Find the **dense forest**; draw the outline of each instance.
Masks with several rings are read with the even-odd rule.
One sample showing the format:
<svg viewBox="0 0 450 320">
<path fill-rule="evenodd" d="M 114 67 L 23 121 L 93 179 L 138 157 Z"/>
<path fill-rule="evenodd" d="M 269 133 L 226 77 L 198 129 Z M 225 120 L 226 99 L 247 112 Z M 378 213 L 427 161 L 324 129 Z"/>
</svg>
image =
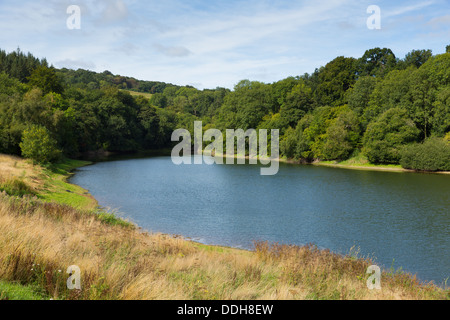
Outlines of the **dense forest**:
<svg viewBox="0 0 450 320">
<path fill-rule="evenodd" d="M 361 58 L 338 57 L 313 73 L 284 79 L 270 84 L 246 80 L 238 82 L 233 90 L 222 88 L 200 90 L 189 86 L 179 86 L 160 82 L 142 81 L 133 78 L 115 75 L 108 71 L 97 73 L 86 70 L 56 69 L 45 60 L 17 51 L 10 53 L 0 50 L 0 153 L 16 154 L 42 162 L 56 161 L 62 156 L 75 157 L 89 151 L 133 152 L 152 149 L 170 148 L 172 131 L 179 128 L 193 129 L 194 121 L 201 120 L 205 128 L 230 129 L 280 129 L 282 157 L 309 162 L 320 160 L 344 160 L 355 157 L 365 157 L 373 164 L 401 164 L 404 168 L 435 171 L 450 171 L 450 45 L 445 54 L 435 55 L 429 50 L 413 50 L 401 60 L 388 48 L 368 49 Z"/>
</svg>

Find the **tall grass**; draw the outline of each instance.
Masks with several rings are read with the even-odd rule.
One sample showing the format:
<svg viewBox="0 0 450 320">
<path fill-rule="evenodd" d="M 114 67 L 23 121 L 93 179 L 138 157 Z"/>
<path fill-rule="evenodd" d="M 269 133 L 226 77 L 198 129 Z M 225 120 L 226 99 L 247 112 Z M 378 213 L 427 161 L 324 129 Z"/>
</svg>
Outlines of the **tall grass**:
<svg viewBox="0 0 450 320">
<path fill-rule="evenodd" d="M 26 195 L 36 195 L 36 192 L 22 180 L 17 178 L 14 178 L 4 179 L 0 177 L 0 192 L 6 192 L 8 195 L 22 197 Z"/>
<path fill-rule="evenodd" d="M 254 252 L 225 248 L 205 246 L 167 235 L 142 233 L 139 229 L 107 223 L 94 214 L 63 205 L 42 202 L 36 199 L 11 197 L 2 192 L 0 199 L 0 280 L 39 289 L 38 295 L 59 299 L 276 299 L 448 299 L 448 292 L 431 285 L 423 285 L 408 275 L 384 275 L 383 291 L 369 291 L 366 286 L 367 276 L 365 272 L 371 262 L 365 259 L 339 255 L 310 246 L 300 247 L 256 243 Z M 73 264 L 81 268 L 82 287 L 80 291 L 67 289 L 66 283 L 68 276 L 65 271 Z"/>
<path fill-rule="evenodd" d="M 302 247 L 263 243 L 256 243 L 254 252 L 222 247 L 209 246 L 187 241 L 179 237 L 160 234 L 148 234 L 131 224 L 118 219 L 112 214 L 97 210 L 75 208 L 67 204 L 51 202 L 26 193 L 21 197 L 0 192 L 0 299 L 62 299 L 75 300 L 122 299 L 126 300 L 147 299 L 159 300 L 176 299 L 272 300 L 280 299 L 449 299 L 449 292 L 430 284 L 422 284 L 411 275 L 398 272 L 384 272 L 382 278 L 382 290 L 368 290 L 366 284 L 367 278 L 366 269 L 373 261 L 350 254 L 345 256 L 338 255 L 311 245 Z M 66 283 L 68 278 L 67 267 L 77 265 L 81 270 L 81 290 L 68 290 Z M 35 182 L 27 175 L 21 180 L 32 189 L 30 183 L 42 186 L 40 181 Z M 41 169 L 31 168 L 29 172 L 35 174 Z M 3 163 L 3 168 L 10 168 Z"/>
</svg>

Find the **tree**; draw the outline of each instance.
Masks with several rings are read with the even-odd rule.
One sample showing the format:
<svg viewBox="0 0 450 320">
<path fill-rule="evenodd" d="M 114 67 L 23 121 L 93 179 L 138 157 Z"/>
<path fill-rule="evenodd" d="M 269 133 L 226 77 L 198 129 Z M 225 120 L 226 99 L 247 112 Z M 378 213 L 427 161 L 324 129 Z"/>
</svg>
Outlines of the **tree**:
<svg viewBox="0 0 450 320">
<path fill-rule="evenodd" d="M 430 50 L 413 50 L 407 54 L 402 62 L 404 68 L 406 68 L 412 65 L 416 67 L 417 68 L 419 68 L 425 63 L 432 57 L 432 51 Z"/>
<path fill-rule="evenodd" d="M 224 102 L 218 113 L 217 117 L 219 129 L 235 129 L 239 128 L 244 130 L 257 128 L 259 124 L 267 114 L 274 111 L 276 104 L 274 101 L 272 93 L 272 89 L 270 85 L 255 81 L 243 80 L 236 85 L 234 92 L 232 92 L 225 97 Z"/>
<path fill-rule="evenodd" d="M 172 106 L 174 98 L 176 97 L 176 94 L 179 89 L 179 87 L 175 86 L 168 86 L 163 90 L 163 94 L 166 98 L 166 105 L 168 106 Z"/>
<path fill-rule="evenodd" d="M 158 142 L 157 137 L 160 129 L 159 124 L 160 120 L 155 108 L 151 106 L 146 106 L 141 109 L 139 116 L 140 122 L 144 130 L 144 139 L 143 146 L 147 149 L 158 147 Z"/>
<path fill-rule="evenodd" d="M 318 74 L 318 79 L 319 83 L 314 93 L 316 102 L 320 106 L 339 106 L 344 104 L 346 91 L 352 87 L 356 80 L 356 60 L 353 58 L 346 58 L 341 56 L 328 63 L 325 67 L 321 68 Z"/>
<path fill-rule="evenodd" d="M 327 132 L 330 126 L 334 123 L 341 113 L 347 110 L 347 106 L 341 106 L 339 107 L 320 107 L 315 109 L 312 114 L 300 120 L 299 125 L 303 127 L 303 132 L 301 135 L 301 142 L 298 146 L 299 150 L 298 151 L 302 158 L 313 159 L 311 158 L 320 159 L 328 158 L 324 154 L 324 145 L 328 137 Z"/>
<path fill-rule="evenodd" d="M 280 143 L 280 148 L 281 154 L 285 156 L 289 159 L 290 159 L 294 158 L 297 145 L 297 141 L 296 130 L 295 130 L 291 127 L 289 127 L 286 131 L 285 135 Z"/>
<path fill-rule="evenodd" d="M 378 47 L 373 49 L 367 50 L 363 56 L 358 60 L 358 72 L 360 76 L 380 76 L 382 77 L 394 68 L 397 64 L 397 60 L 394 54 L 391 49 L 385 48 L 382 49 Z"/>
<path fill-rule="evenodd" d="M 432 134 L 440 136 L 444 136 L 448 132 L 450 132 L 450 87 L 446 86 L 439 90 L 436 95 L 436 99 L 433 104 L 434 114 L 430 122 L 432 129 Z"/>
<path fill-rule="evenodd" d="M 410 92 L 411 88 L 412 74 L 417 71 L 413 66 L 405 70 L 394 70 L 388 73 L 384 78 L 378 80 L 374 89 L 371 94 L 367 105 L 363 112 L 363 124 L 367 124 L 384 112 L 392 108 L 398 107 L 403 108 L 409 108 L 411 104 L 411 96 Z"/>
<path fill-rule="evenodd" d="M 450 45 L 447 45 L 446 48 L 446 53 L 450 53 Z"/>
<path fill-rule="evenodd" d="M 448 113 L 449 107 L 446 101 L 448 101 L 448 88 L 450 84 L 450 54 L 442 54 L 432 58 L 413 74 L 411 75 L 410 100 L 412 102 L 405 106 L 408 108 L 410 116 L 415 122 L 417 126 L 421 129 L 425 138 L 429 137 L 433 133 L 437 132 L 443 134 L 442 122 L 449 122 L 450 113 Z M 436 115 L 443 118 L 437 120 Z M 437 127 L 432 126 L 437 124 Z"/>
<path fill-rule="evenodd" d="M 156 93 L 154 94 L 153 94 L 150 100 L 151 104 L 157 107 L 162 108 L 166 108 L 167 106 L 168 101 L 166 97 L 161 93 Z"/>
<path fill-rule="evenodd" d="M 36 58 L 29 53 L 26 55 L 18 48 L 17 50 L 8 54 L 4 51 L 0 50 L 0 72 L 4 72 L 22 82 L 26 82 L 27 79 L 30 75 L 33 70 L 40 66 L 47 66 L 47 61 L 44 59 L 40 60 Z"/>
<path fill-rule="evenodd" d="M 272 84 L 273 96 L 277 104 L 277 109 L 281 107 L 285 104 L 287 96 L 293 89 L 296 85 L 300 83 L 300 82 L 299 78 L 289 77 L 287 78 L 282 80 L 274 83 Z M 276 110 L 277 113 L 280 110 Z"/>
<path fill-rule="evenodd" d="M 382 114 L 373 122 L 369 125 L 363 139 L 363 150 L 370 162 L 374 163 L 391 164 L 398 164 L 401 158 L 400 153 L 401 148 L 406 144 L 418 141 L 420 131 L 409 117 L 405 109 L 397 108 L 392 108 Z"/>
<path fill-rule="evenodd" d="M 313 93 L 311 88 L 306 85 L 304 80 L 302 79 L 299 84 L 295 85 L 290 92 L 286 93 L 283 105 L 282 105 L 280 113 L 282 118 L 285 119 L 288 124 L 294 127 L 302 117 L 307 113 L 312 110 L 313 102 Z"/>
<path fill-rule="evenodd" d="M 270 113 L 264 117 L 262 122 L 258 125 L 257 130 L 262 129 L 272 130 L 276 130 L 276 129 L 280 130 L 280 135 L 284 135 L 284 134 L 286 130 L 289 126 L 286 119 L 281 117 L 280 113 L 274 114 Z"/>
<path fill-rule="evenodd" d="M 63 87 L 61 82 L 54 68 L 49 68 L 45 66 L 40 66 L 34 70 L 28 79 L 30 85 L 42 89 L 43 93 L 46 94 L 52 92 L 58 93 L 62 93 Z"/>
<path fill-rule="evenodd" d="M 0 73 L 0 96 L 4 95 L 10 97 L 16 94 L 23 94 L 26 90 L 24 85 L 18 80 L 14 78 L 12 78 L 5 73 Z"/>
<path fill-rule="evenodd" d="M 357 115 L 352 110 L 344 109 L 332 123 L 327 130 L 322 149 L 322 152 L 324 160 L 344 160 L 348 159 L 353 151 L 357 147 L 360 137 L 360 127 Z"/>
<path fill-rule="evenodd" d="M 349 107 L 359 115 L 361 115 L 368 106 L 371 94 L 375 88 L 377 83 L 377 79 L 373 77 L 369 76 L 363 76 L 365 77 L 360 77 L 353 87 L 347 93 L 347 98 Z"/>
<path fill-rule="evenodd" d="M 33 124 L 37 124 L 45 126 L 49 129 L 51 127 L 53 115 L 53 111 L 51 105 L 47 104 L 44 100 L 42 96 L 42 90 L 35 88 L 28 92 L 24 95 L 22 101 L 19 102 L 15 108 L 14 113 L 14 120 L 26 125 Z"/>
<path fill-rule="evenodd" d="M 22 154 L 25 158 L 29 158 L 39 163 L 44 163 L 53 162 L 59 159 L 61 155 L 61 151 L 57 149 L 56 141 L 51 136 L 49 132 L 45 127 L 37 125 L 31 126 L 23 132 L 23 137 L 20 146 Z"/>
<path fill-rule="evenodd" d="M 175 112 L 180 113 L 188 112 L 190 108 L 189 101 L 187 97 L 182 95 L 180 96 L 178 96 L 173 99 L 173 103 L 171 107 Z"/>
<path fill-rule="evenodd" d="M 313 115 L 308 114 L 300 120 L 298 124 L 296 129 L 297 143 L 295 151 L 295 158 L 304 159 L 309 162 L 313 161 L 314 155 L 311 150 L 311 146 L 312 142 L 309 136 L 305 134 L 306 129 L 309 127 L 314 119 Z"/>
</svg>

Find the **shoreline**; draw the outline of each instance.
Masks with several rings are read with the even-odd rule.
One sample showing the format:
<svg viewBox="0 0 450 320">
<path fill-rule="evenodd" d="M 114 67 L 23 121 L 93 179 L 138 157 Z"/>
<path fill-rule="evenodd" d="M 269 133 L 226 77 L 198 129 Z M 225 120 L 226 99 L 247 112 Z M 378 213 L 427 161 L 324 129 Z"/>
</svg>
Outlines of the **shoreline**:
<svg viewBox="0 0 450 320">
<path fill-rule="evenodd" d="M 329 163 L 329 161 L 315 161 L 310 163 L 300 160 L 296 160 L 284 158 L 279 158 L 277 159 L 269 159 L 272 161 L 276 161 L 280 163 L 290 164 L 295 165 L 309 165 L 327 167 L 341 169 L 361 170 L 370 171 L 390 172 L 407 173 L 416 173 L 435 174 L 450 175 L 450 171 L 426 171 L 406 169 L 399 167 L 392 167 L 380 165 L 369 164 L 365 165 L 363 164 L 359 165 L 355 164 L 355 165 L 335 163 Z M 245 156 L 239 155 L 229 156 L 225 154 L 223 156 L 224 159 L 229 158 L 250 160 L 250 156 Z M 214 157 L 214 155 L 206 153 L 202 154 L 206 156 Z M 259 157 L 256 158 L 259 160 Z"/>
<path fill-rule="evenodd" d="M 64 193 L 65 198 L 47 199 L 47 193 L 55 190 L 35 189 L 45 193 L 46 199 L 30 197 L 20 198 L 0 193 L 0 212 L 0 229 L 10 230 L 16 237 L 26 239 L 27 246 L 20 247 L 19 256 L 32 256 L 34 260 L 21 260 L 18 266 L 3 265 L 13 277 L 23 275 L 24 279 L 3 276 L 0 281 L 8 285 L 18 279 L 22 279 L 22 283 L 17 288 L 35 292 L 28 279 L 32 263 L 50 266 L 51 270 L 65 269 L 68 259 L 84 270 L 91 270 L 91 274 L 82 280 L 87 290 L 80 291 L 80 296 L 73 296 L 71 292 L 63 290 L 66 279 L 56 276 L 48 279 L 48 283 L 36 288 L 44 294 L 41 299 L 114 300 L 144 300 L 148 299 L 169 300 L 175 299 L 190 300 L 210 300 L 215 299 L 238 300 L 287 300 L 325 300 L 428 299 L 446 300 L 450 297 L 448 291 L 433 283 L 419 280 L 410 274 L 382 269 L 383 291 L 369 291 L 366 286 L 366 270 L 372 261 L 350 250 L 347 254 L 334 253 L 315 246 L 299 246 L 256 242 L 253 250 L 236 247 L 203 243 L 191 238 L 173 234 L 152 233 L 113 214 L 105 216 L 101 209 L 88 210 L 82 205 L 77 208 L 68 203 L 71 197 L 89 196 L 96 200 L 88 191 L 77 185 L 66 182 L 79 190 L 75 195 L 71 192 Z M 40 166 L 33 166 L 18 158 L 6 157 L 6 165 L 18 167 L 18 174 L 26 166 L 32 176 L 41 171 L 45 173 L 44 182 L 58 184 L 63 180 L 69 180 L 79 168 L 93 163 L 68 160 L 55 166 L 52 174 Z M 3 257 L 8 255 L 18 245 L 0 233 L 0 241 L 4 241 L 4 248 L 0 248 L 0 271 Z M 0 293 L 10 297 L 11 289 L 3 289 L 0 285 Z M 30 177 L 25 175 L 24 181 L 28 182 Z M 96 257 L 93 261 L 84 257 Z M 121 255 L 109 254 L 120 251 Z M 14 270 L 21 270 L 17 276 Z M 326 280 L 326 288 L 321 285 Z M 21 211 L 17 213 L 18 203 Z"/>
<path fill-rule="evenodd" d="M 214 248 L 222 250 L 236 250 L 251 253 L 255 253 L 255 248 L 245 248 L 237 246 L 214 244 L 208 243 L 207 241 L 203 242 L 193 237 L 186 236 L 181 234 L 172 234 L 159 231 L 150 231 L 142 227 L 138 224 L 132 221 L 127 220 L 117 216 L 117 218 L 134 225 L 140 232 L 150 234 L 162 234 L 160 235 L 171 237 L 192 243 L 197 246 L 204 247 Z M 280 158 L 277 162 L 296 165 L 322 166 L 342 169 L 361 170 L 373 171 L 392 172 L 422 173 L 417 171 L 400 168 L 378 167 L 371 167 L 357 166 L 334 164 L 330 164 L 321 162 L 309 163 L 303 163 L 300 161 Z M 72 175 L 76 174 L 76 170 L 79 168 L 95 164 L 97 161 L 90 161 L 90 163 L 74 168 L 70 174 Z M 249 160 L 248 156 L 242 156 L 236 155 L 233 157 L 229 157 L 224 154 L 224 158 L 244 159 Z M 329 251 L 344 258 L 346 254 Z M 92 198 L 98 203 L 97 199 L 91 195 L 89 190 L 86 190 Z M 420 282 L 426 284 L 428 281 L 419 279 Z M 449 174 L 450 172 L 440 172 L 443 174 Z M 327 248 L 322 248 L 319 250 L 330 250 Z M 99 206 L 100 210 L 104 208 L 103 206 Z M 388 269 L 382 269 L 384 273 Z M 425 173 L 436 173 L 434 172 L 422 172 Z M 297 247 L 302 245 L 293 245 Z M 350 252 L 353 248 L 349 248 Z M 271 159 L 276 161 L 276 159 Z M 290 244 L 285 244 L 289 246 Z M 78 186 L 82 188 L 84 187 Z"/>
</svg>

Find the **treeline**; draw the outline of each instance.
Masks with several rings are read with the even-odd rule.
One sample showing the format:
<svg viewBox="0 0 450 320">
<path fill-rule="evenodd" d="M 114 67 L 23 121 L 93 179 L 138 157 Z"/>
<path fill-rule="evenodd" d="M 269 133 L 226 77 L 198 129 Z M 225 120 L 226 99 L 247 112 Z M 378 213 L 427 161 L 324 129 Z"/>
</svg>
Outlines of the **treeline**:
<svg viewBox="0 0 450 320">
<path fill-rule="evenodd" d="M 0 73 L 5 73 L 17 79 L 22 82 L 27 82 L 27 79 L 31 74 L 33 70 L 40 66 L 44 66 L 49 67 L 45 58 L 41 60 L 34 57 L 31 53 L 25 54 L 18 49 L 16 51 L 8 54 L 5 50 L 0 50 Z"/>
<path fill-rule="evenodd" d="M 14 154 L 27 156 L 43 162 L 56 160 L 61 155 L 76 156 L 84 152 L 101 150 L 120 152 L 133 152 L 141 150 L 171 147 L 171 133 L 179 127 L 192 126 L 196 117 L 187 113 L 179 113 L 169 108 L 156 108 L 143 96 L 132 96 L 128 91 L 120 90 L 117 86 L 104 84 L 98 88 L 90 88 L 92 82 L 88 75 L 93 75 L 90 71 L 79 70 L 72 73 L 80 76 L 85 75 L 84 82 L 71 78 L 69 70 L 58 70 L 47 64 L 45 60 L 36 59 L 30 54 L 26 55 L 18 51 L 8 54 L 1 53 L 0 67 L 2 71 L 0 75 L 0 153 Z M 108 73 L 94 74 L 93 79 L 100 79 Z M 181 88 L 164 83 L 164 89 L 169 88 L 179 89 Z"/>
<path fill-rule="evenodd" d="M 0 152 L 26 155 L 38 159 L 43 150 L 52 150 L 50 158 L 55 159 L 61 154 L 73 156 L 83 152 L 97 150 L 128 152 L 172 146 L 171 135 L 176 128 L 193 129 L 194 120 L 202 120 L 205 128 L 232 129 L 280 129 L 282 156 L 306 161 L 323 160 L 345 160 L 361 154 L 374 164 L 401 164 L 406 168 L 437 171 L 450 169 L 450 52 L 434 56 L 430 50 L 414 50 L 399 60 L 390 49 L 375 48 L 367 51 L 360 59 L 339 57 L 312 73 L 286 79 L 270 84 L 246 80 L 239 82 L 232 91 L 222 88 L 211 90 L 198 90 L 189 86 L 178 86 L 157 82 L 147 82 L 114 75 L 107 71 L 100 73 L 83 70 L 56 69 L 29 54 L 25 55 L 18 51 L 10 54 L 0 53 Z M 131 94 L 127 90 L 151 93 L 151 99 L 147 95 Z M 37 139 L 44 136 L 48 139 Z"/>
<path fill-rule="evenodd" d="M 261 128 L 281 130 L 281 154 L 288 158 L 307 161 L 322 160 L 345 160 L 362 154 L 373 164 L 401 164 L 406 168 L 425 170 L 450 170 L 450 53 L 434 56 L 430 50 L 415 50 L 407 54 L 404 59 L 398 59 L 391 50 L 376 48 L 368 51 L 359 59 L 339 57 L 312 73 L 294 78 L 288 78 L 272 84 L 242 81 L 226 97 L 224 103 L 214 118 L 214 124 L 220 128 Z"/>
<path fill-rule="evenodd" d="M 82 69 L 74 70 L 64 68 L 57 71 L 57 74 L 67 86 L 84 89 L 91 89 L 89 90 L 111 87 L 138 92 L 154 94 L 155 93 L 161 93 L 168 87 L 173 87 L 182 88 L 179 86 L 174 86 L 174 85 L 161 82 L 151 81 L 142 81 L 131 77 L 127 77 L 119 75 L 114 75 L 109 71 L 105 71 L 101 73 L 97 73 L 92 71 Z"/>
</svg>

